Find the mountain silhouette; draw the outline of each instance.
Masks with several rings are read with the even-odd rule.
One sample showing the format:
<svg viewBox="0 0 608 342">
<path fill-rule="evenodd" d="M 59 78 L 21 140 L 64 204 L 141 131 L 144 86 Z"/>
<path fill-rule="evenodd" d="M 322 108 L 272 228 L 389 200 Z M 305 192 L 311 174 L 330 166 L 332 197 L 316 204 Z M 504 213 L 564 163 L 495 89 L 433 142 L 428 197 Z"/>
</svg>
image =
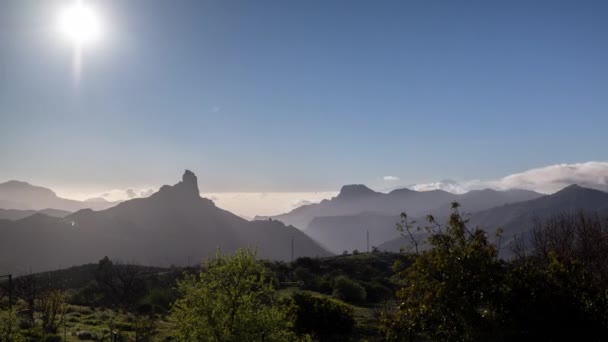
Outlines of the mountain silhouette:
<svg viewBox="0 0 608 342">
<path fill-rule="evenodd" d="M 0 221 L 0 271 L 20 273 L 31 270 L 39 271 L 96 261 L 105 256 L 129 262 L 161 266 L 193 264 L 206 257 L 213 257 L 218 249 L 227 252 L 246 247 L 257 248 L 259 257 L 274 260 L 291 260 L 293 238 L 294 257 L 307 256 L 326 256 L 331 255 L 310 238 L 295 228 L 276 221 L 264 221 L 250 222 L 215 206 L 211 200 L 200 197 L 196 177 L 192 172 L 186 170 L 180 182 L 172 186 L 165 185 L 150 197 L 128 200 L 101 212 L 85 208 L 63 218 L 56 218 L 38 214 L 16 221 Z"/>
<path fill-rule="evenodd" d="M 499 205 L 537 198 L 542 195 L 532 191 L 522 190 L 516 190 L 498 191 L 489 189 L 469 192 L 464 194 L 454 194 L 442 190 L 422 191 L 416 191 L 408 189 L 399 189 L 386 193 L 376 192 L 362 185 L 345 185 L 337 196 L 319 203 L 301 206 L 287 213 L 270 217 L 272 218 L 297 227 L 306 230 L 313 219 L 324 217 L 350 216 L 365 213 L 373 213 L 378 216 L 385 215 L 397 217 L 401 212 L 406 212 L 409 216 L 416 217 L 431 214 L 440 214 L 450 207 L 450 202 L 457 201 L 466 206 L 467 210 L 476 211 L 487 209 Z M 332 219 L 332 223 L 336 223 L 336 219 Z M 256 219 L 265 219 L 263 216 Z M 385 217 L 380 220 L 385 222 Z"/>
<path fill-rule="evenodd" d="M 96 210 L 106 209 L 117 204 L 119 202 L 110 202 L 96 199 L 84 201 L 79 201 L 61 198 L 54 192 L 48 188 L 32 185 L 26 182 L 12 180 L 4 183 L 0 183 L 0 208 L 6 209 L 29 210 L 42 210 L 50 208 L 65 211 L 73 212 L 81 209 L 90 208 Z"/>
<path fill-rule="evenodd" d="M 507 245 L 513 240 L 514 236 L 521 236 L 531 231 L 535 220 L 542 220 L 563 213 L 573 213 L 580 210 L 590 213 L 595 213 L 608 218 L 608 193 L 598 190 L 582 187 L 578 185 L 570 185 L 555 193 L 530 200 L 507 204 L 472 213 L 469 223 L 469 227 L 478 227 L 487 231 L 490 238 L 496 242 L 495 233 L 497 228 L 503 228 L 501 243 Z M 396 251 L 408 242 L 401 237 L 386 242 L 379 246 L 381 250 L 389 250 Z M 509 256 L 510 249 L 503 246 L 501 250 L 504 256 Z M 468 211 L 466 206 L 461 207 Z"/>
<path fill-rule="evenodd" d="M 17 220 L 25 218 L 38 213 L 54 217 L 59 217 L 61 218 L 67 216 L 72 213 L 66 211 L 54 209 L 34 210 L 28 210 L 6 209 L 0 209 L 0 220 L 4 219 L 5 220 Z"/>
</svg>

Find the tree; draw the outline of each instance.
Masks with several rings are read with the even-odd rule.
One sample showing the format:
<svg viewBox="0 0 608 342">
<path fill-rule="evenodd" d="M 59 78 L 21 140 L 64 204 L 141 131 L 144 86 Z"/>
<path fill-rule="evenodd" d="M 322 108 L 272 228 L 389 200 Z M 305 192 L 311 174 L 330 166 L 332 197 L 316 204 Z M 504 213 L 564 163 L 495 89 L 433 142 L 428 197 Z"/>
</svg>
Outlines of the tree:
<svg viewBox="0 0 608 342">
<path fill-rule="evenodd" d="M 423 340 L 492 340 L 497 333 L 501 313 L 503 273 L 501 262 L 497 258 L 497 248 L 489 243 L 483 231 L 479 230 L 470 231 L 458 210 L 458 204 L 453 204 L 451 213 L 447 226 L 436 231 L 427 238 L 431 249 L 419 253 L 414 259 L 414 263 L 397 275 L 403 287 L 396 293 L 401 303 L 397 311 L 393 313 L 387 313 L 383 318 L 383 330 L 388 340 L 405 340 L 414 336 Z"/>
<path fill-rule="evenodd" d="M 28 318 L 29 324 L 33 326 L 35 322 L 36 303 L 40 297 L 41 291 L 41 286 L 34 275 L 30 274 L 18 277 L 14 281 L 13 286 L 13 290 L 15 294 L 15 297 L 20 299 L 24 301 L 26 305 L 26 313 Z"/>
<path fill-rule="evenodd" d="M 414 227 L 417 221 L 412 220 L 408 220 L 408 216 L 404 211 L 400 215 L 400 222 L 396 223 L 396 227 L 397 231 L 399 231 L 403 238 L 407 240 L 411 244 L 409 249 L 413 248 L 416 255 L 420 254 L 419 253 L 420 237 L 416 235 L 421 232 L 421 227 Z"/>
<path fill-rule="evenodd" d="M 145 279 L 149 276 L 149 272 L 146 268 L 141 266 L 118 263 L 113 263 L 107 256 L 99 261 L 96 276 L 96 282 L 98 287 L 105 296 L 105 300 L 111 304 L 126 309 L 131 309 L 145 293 Z"/>
<path fill-rule="evenodd" d="M 608 332 L 608 268 L 606 261 L 608 254 L 608 222 L 604 223 L 597 215 L 580 211 L 575 213 L 562 213 L 543 220 L 536 219 L 528 241 L 520 238 L 515 246 L 518 258 L 514 260 L 508 281 L 510 290 L 509 299 L 505 306 L 508 314 L 505 330 L 509 334 L 508 339 L 543 340 L 599 340 L 598 336 L 607 336 Z M 532 248 L 526 249 L 526 244 Z"/>
<path fill-rule="evenodd" d="M 64 316 L 67 305 L 65 301 L 66 296 L 64 291 L 53 289 L 44 292 L 36 302 L 36 310 L 40 313 L 40 317 L 42 322 L 42 328 L 45 333 L 55 333 Z"/>
<path fill-rule="evenodd" d="M 285 336 L 288 332 L 286 313 L 277 304 L 271 276 L 262 263 L 256 260 L 256 252 L 248 250 L 239 250 L 231 257 L 218 252 L 215 259 L 205 262 L 198 277 L 188 276 L 178 283 L 180 298 L 175 302 L 170 316 L 173 323 L 176 336 L 179 340 L 194 341 L 275 341 L 285 340 Z"/>
<path fill-rule="evenodd" d="M 294 322 L 294 332 L 301 338 L 308 336 L 317 341 L 337 341 L 348 338 L 355 324 L 353 308 L 338 301 L 327 298 L 313 296 L 309 294 L 301 292 L 296 292 L 288 300 L 291 312 Z"/>
</svg>

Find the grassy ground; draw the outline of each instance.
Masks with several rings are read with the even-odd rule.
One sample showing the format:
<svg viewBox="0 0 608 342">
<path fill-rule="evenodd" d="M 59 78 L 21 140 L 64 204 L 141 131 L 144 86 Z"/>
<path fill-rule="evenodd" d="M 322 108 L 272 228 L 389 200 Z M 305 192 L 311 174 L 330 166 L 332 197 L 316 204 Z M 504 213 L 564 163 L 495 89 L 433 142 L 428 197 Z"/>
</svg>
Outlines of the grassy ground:
<svg viewBox="0 0 608 342">
<path fill-rule="evenodd" d="M 88 332 L 94 335 L 98 341 L 111 341 L 110 331 L 115 331 L 128 341 L 135 341 L 136 334 L 135 330 L 137 325 L 140 320 L 149 318 L 138 317 L 133 314 L 100 308 L 91 308 L 83 306 L 69 305 L 66 311 L 65 318 L 65 324 L 60 324 L 57 334 L 63 340 L 65 335 L 67 337 L 66 341 L 80 341 L 75 334 L 78 332 Z M 168 322 L 157 318 L 156 323 L 158 330 L 158 335 L 153 339 L 157 341 L 163 341 L 168 335 L 169 331 Z M 30 331 L 24 330 L 25 335 L 32 338 L 40 338 L 39 331 Z"/>
</svg>

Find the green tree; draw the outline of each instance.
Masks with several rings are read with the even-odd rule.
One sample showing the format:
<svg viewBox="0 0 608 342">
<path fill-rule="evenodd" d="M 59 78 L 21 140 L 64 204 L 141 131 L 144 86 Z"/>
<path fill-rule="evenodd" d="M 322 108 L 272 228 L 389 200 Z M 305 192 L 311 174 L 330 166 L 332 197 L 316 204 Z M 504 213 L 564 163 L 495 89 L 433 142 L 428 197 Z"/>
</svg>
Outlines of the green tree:
<svg viewBox="0 0 608 342">
<path fill-rule="evenodd" d="M 400 303 L 398 310 L 391 314 L 385 313 L 383 320 L 383 330 L 388 340 L 404 340 L 414 338 L 426 340 L 462 341 L 481 340 L 493 340 L 497 333 L 501 317 L 503 296 L 503 267 L 497 256 L 496 247 L 488 242 L 484 232 L 480 230 L 468 230 L 467 223 L 458 212 L 458 204 L 454 202 L 447 226 L 437 230 L 427 238 L 431 249 L 419 253 L 411 266 L 396 275 L 402 286 L 397 293 Z"/>
<path fill-rule="evenodd" d="M 260 262 L 256 260 L 256 253 L 249 250 L 239 250 L 231 257 L 218 252 L 216 258 L 203 264 L 203 268 L 198 277 L 188 276 L 177 284 L 180 296 L 172 308 L 171 317 L 176 337 L 181 340 L 189 341 L 285 341 L 288 329 L 285 310 L 278 306 L 271 276 L 267 268 Z"/>
</svg>

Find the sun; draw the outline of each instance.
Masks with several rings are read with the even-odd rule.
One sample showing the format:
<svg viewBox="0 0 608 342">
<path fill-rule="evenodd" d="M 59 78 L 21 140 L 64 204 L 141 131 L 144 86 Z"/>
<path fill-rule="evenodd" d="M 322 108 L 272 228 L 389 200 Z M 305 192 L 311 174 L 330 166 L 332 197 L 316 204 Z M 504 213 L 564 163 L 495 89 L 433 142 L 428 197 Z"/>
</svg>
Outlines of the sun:
<svg viewBox="0 0 608 342">
<path fill-rule="evenodd" d="M 100 21 L 98 16 L 94 9 L 88 6 L 81 1 L 77 0 L 72 4 L 61 11 L 58 18 L 58 24 L 60 32 L 69 40 L 78 47 L 95 42 L 101 37 L 102 30 Z"/>
</svg>

